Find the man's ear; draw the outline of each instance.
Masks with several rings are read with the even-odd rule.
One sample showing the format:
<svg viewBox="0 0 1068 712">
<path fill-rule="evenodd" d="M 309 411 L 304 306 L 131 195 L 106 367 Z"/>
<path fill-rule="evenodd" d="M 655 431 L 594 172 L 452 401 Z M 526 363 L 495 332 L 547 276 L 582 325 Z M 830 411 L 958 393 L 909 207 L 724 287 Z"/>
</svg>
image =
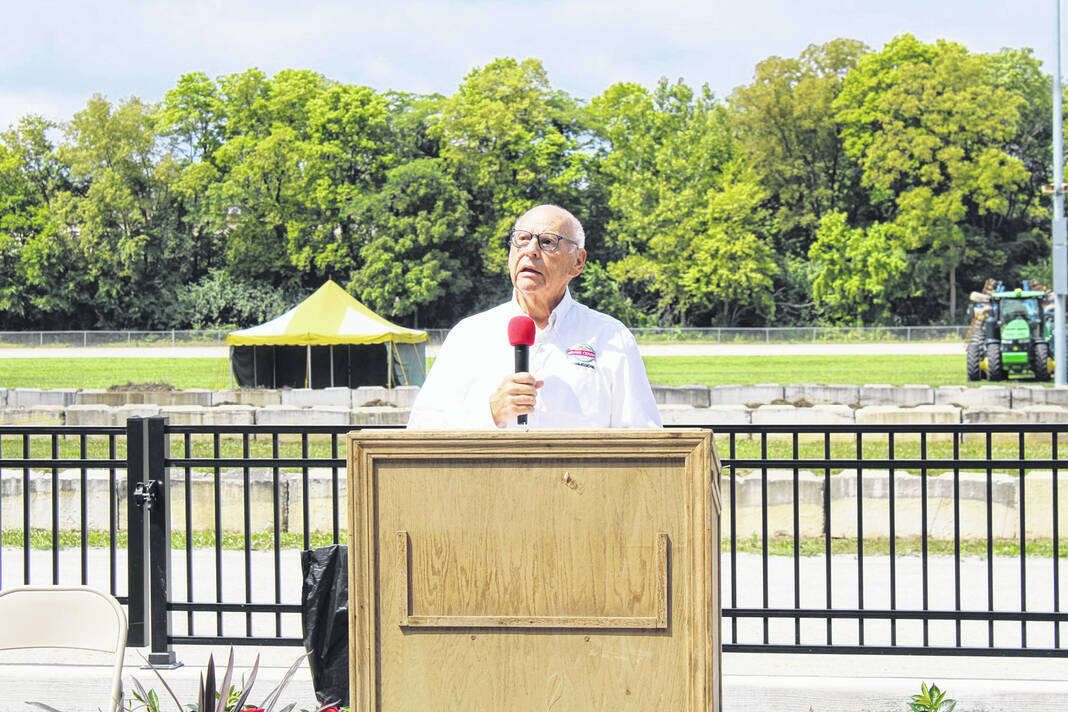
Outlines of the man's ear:
<svg viewBox="0 0 1068 712">
<path fill-rule="evenodd" d="M 575 258 L 572 265 L 571 274 L 572 278 L 578 276 L 584 269 L 587 254 L 585 249 L 579 248 L 575 252 Z"/>
</svg>

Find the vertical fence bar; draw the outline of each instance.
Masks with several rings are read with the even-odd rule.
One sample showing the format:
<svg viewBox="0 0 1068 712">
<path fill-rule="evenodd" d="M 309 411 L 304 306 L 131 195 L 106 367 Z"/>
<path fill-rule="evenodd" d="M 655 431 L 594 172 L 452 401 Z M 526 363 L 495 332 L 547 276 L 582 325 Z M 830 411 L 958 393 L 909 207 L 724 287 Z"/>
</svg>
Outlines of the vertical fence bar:
<svg viewBox="0 0 1068 712">
<path fill-rule="evenodd" d="M 961 610 L 962 597 L 961 582 L 961 546 L 960 523 L 960 438 L 956 434 L 953 439 L 953 456 L 954 464 L 953 475 L 954 479 L 953 492 L 954 562 L 954 592 L 955 610 Z M 962 644 L 962 621 L 958 618 L 955 622 L 955 645 L 959 648 Z"/>
<path fill-rule="evenodd" d="M 856 472 L 857 520 L 857 562 L 858 608 L 862 615 L 858 619 L 858 644 L 863 646 L 865 629 L 863 613 L 864 605 L 864 544 L 863 521 L 863 466 L 858 464 Z M 858 461 L 863 460 L 863 434 L 859 432 L 856 435 L 856 457 Z"/>
<path fill-rule="evenodd" d="M 921 483 L 921 586 L 922 610 L 927 611 L 929 607 L 928 513 L 928 470 L 925 465 L 920 471 Z M 920 461 L 927 461 L 927 432 L 920 432 Z M 924 617 L 922 624 L 923 647 L 929 647 L 929 627 L 928 620 Z"/>
<path fill-rule="evenodd" d="M 889 469 L 888 482 L 888 513 L 889 519 L 888 523 L 889 549 L 889 582 L 890 610 L 895 612 L 897 608 L 896 589 L 896 482 L 896 470 L 892 465 Z M 894 462 L 895 444 L 895 433 L 888 432 L 888 460 Z M 896 617 L 890 617 L 890 632 L 891 646 L 896 646 Z"/>
<path fill-rule="evenodd" d="M 193 546 L 194 531 L 192 523 L 192 468 L 187 465 L 184 469 L 184 514 L 186 574 L 186 601 L 191 603 L 194 599 L 193 591 L 194 573 Z M 186 432 L 183 438 L 184 458 L 192 458 L 192 446 L 191 433 Z M 187 635 L 194 636 L 194 611 L 188 611 L 187 618 Z"/>
<path fill-rule="evenodd" d="M 1026 589 L 1027 585 L 1026 546 L 1026 484 L 1025 469 L 1021 466 L 1018 471 L 1019 505 L 1019 540 L 1020 588 L 1020 612 L 1027 612 Z M 1022 463 L 1026 458 L 1025 434 L 1022 430 L 1018 435 L 1018 458 Z M 1027 620 L 1021 620 L 1021 648 L 1027 648 Z"/>
<path fill-rule="evenodd" d="M 148 657 L 148 663 L 154 667 L 170 667 L 177 665 L 174 651 L 171 647 L 171 619 L 168 607 L 170 599 L 171 563 L 170 480 L 166 460 L 169 455 L 169 440 L 166 430 L 168 419 L 162 416 L 151 416 L 146 421 L 146 469 L 147 481 L 154 483 L 150 491 L 155 495 L 151 500 L 149 519 L 149 605 L 151 650 Z"/>
<path fill-rule="evenodd" d="M 117 596 L 117 563 L 118 495 L 116 468 L 112 466 L 108 470 L 109 494 L 108 525 L 109 591 L 113 596 Z M 116 439 L 114 434 L 108 434 L 108 458 L 113 461 L 116 459 Z M 126 506 L 130 506 L 129 500 Z M 129 479 L 129 472 L 126 477 Z"/>
<path fill-rule="evenodd" d="M 762 605 L 765 610 L 769 608 L 769 544 L 768 539 L 769 525 L 768 502 L 768 434 L 764 431 L 761 435 L 761 457 L 762 461 L 761 476 L 761 497 L 762 509 L 761 520 L 762 542 L 761 554 L 762 568 Z M 763 619 L 763 644 L 769 644 L 769 617 L 765 615 Z"/>
<path fill-rule="evenodd" d="M 250 474 L 250 469 L 246 462 L 250 457 L 250 440 L 248 432 L 242 434 L 242 456 L 246 463 L 243 468 L 243 515 L 244 537 L 243 547 L 244 563 L 244 579 L 245 603 L 252 603 L 252 578 L 251 545 L 252 532 L 251 527 Z M 249 610 L 246 614 L 246 635 L 252 637 L 252 614 Z"/>
<path fill-rule="evenodd" d="M 793 490 L 793 560 L 794 608 L 799 610 L 801 606 L 800 595 L 801 586 L 800 581 L 800 527 L 799 504 L 799 468 L 793 467 Z M 795 432 L 792 439 L 792 459 L 799 459 L 799 434 Z M 795 645 L 801 645 L 801 628 L 800 617 L 796 617 L 794 621 L 795 633 Z"/>
<path fill-rule="evenodd" d="M 824 470 L 825 479 L 823 508 L 824 524 L 825 572 L 825 594 L 826 608 L 829 612 L 833 608 L 832 581 L 832 546 L 831 542 L 832 532 L 831 501 L 831 470 L 829 466 L 830 456 L 830 432 L 824 432 L 824 462 L 826 466 Z M 829 615 L 826 620 L 826 645 L 833 645 L 833 620 Z"/>
<path fill-rule="evenodd" d="M 274 575 L 274 596 L 276 605 L 281 602 L 281 515 L 282 517 L 280 494 L 280 469 L 276 466 L 272 469 L 273 477 L 272 486 L 273 522 L 273 553 Z M 279 457 L 279 434 L 275 432 L 272 436 L 272 457 L 276 462 Z M 275 613 L 276 635 L 281 638 L 281 612 Z"/>
<path fill-rule="evenodd" d="M 737 474 L 735 466 L 731 464 L 728 469 L 729 474 L 730 504 L 730 540 L 731 586 L 730 592 L 732 608 L 736 609 L 738 605 L 737 565 L 737 506 L 736 483 Z M 729 436 L 729 452 L 732 463 L 736 458 L 736 443 L 737 433 L 731 432 Z M 738 643 L 738 619 L 736 615 L 731 617 L 732 642 Z"/>
<path fill-rule="evenodd" d="M 340 496 L 338 467 L 332 467 L 332 526 L 333 544 L 337 545 L 339 541 Z M 336 460 L 338 456 L 338 433 L 331 433 L 331 457 Z M 353 533 L 348 532 L 350 541 Z M 348 496 L 352 496 L 351 492 Z"/>
<path fill-rule="evenodd" d="M 147 573 L 148 551 L 149 542 L 145 510 L 139 503 L 137 494 L 138 488 L 147 479 L 146 464 L 146 440 L 147 430 L 145 420 L 140 417 L 133 417 L 126 420 L 127 483 L 128 607 L 128 645 L 132 647 L 146 647 L 149 643 L 149 621 L 146 614 L 149 598 L 149 586 Z"/>
<path fill-rule="evenodd" d="M 1052 551 L 1053 595 L 1053 612 L 1060 612 L 1060 585 L 1059 581 L 1060 561 L 1059 538 L 1059 468 L 1054 466 L 1052 476 L 1052 531 L 1053 547 Z M 1058 433 L 1053 431 L 1051 442 L 1051 458 L 1055 461 L 1059 460 L 1058 449 Z M 1061 624 L 1054 622 L 1054 648 L 1060 648 L 1060 634 Z"/>
<path fill-rule="evenodd" d="M 310 492 L 309 469 L 306 463 L 301 469 L 301 479 L 303 491 L 302 502 L 303 506 L 302 517 L 302 525 L 303 549 L 307 550 L 311 548 L 310 539 Z M 301 434 L 301 455 L 302 459 L 307 460 L 309 453 L 309 447 L 308 434 L 305 432 Z M 331 436 L 336 440 L 336 433 Z"/>
<path fill-rule="evenodd" d="M 30 500 L 31 487 L 29 462 L 31 449 L 30 442 L 30 435 L 26 432 L 22 437 L 22 456 L 27 465 L 23 467 L 23 497 L 22 501 L 23 507 L 23 584 L 31 584 L 31 540 L 32 534 L 31 523 Z"/>
<path fill-rule="evenodd" d="M 994 582 L 993 533 L 993 488 L 992 483 L 993 471 L 989 464 L 992 457 L 992 432 L 988 430 L 985 434 L 985 448 L 988 465 L 986 469 L 986 523 L 987 565 L 987 610 L 992 613 L 994 609 Z M 988 621 L 988 647 L 994 647 L 994 622 L 992 616 Z"/>
<path fill-rule="evenodd" d="M 52 549 L 51 553 L 52 563 L 52 583 L 58 586 L 60 575 L 60 555 L 59 510 L 60 484 L 58 467 L 52 466 L 51 471 L 52 490 L 51 495 L 51 515 Z M 52 433 L 50 439 L 50 453 L 53 460 L 58 459 L 58 437 L 57 433 Z"/>
<path fill-rule="evenodd" d="M 80 581 L 82 585 L 88 585 L 88 519 L 89 515 L 88 508 L 88 487 L 87 468 L 83 465 L 80 470 L 80 507 L 81 511 L 80 534 L 80 560 L 81 574 Z M 87 436 L 84 432 L 79 437 L 79 451 L 81 460 L 87 459 Z"/>
<path fill-rule="evenodd" d="M 214 510 L 214 547 L 215 569 L 215 601 L 220 604 L 223 600 L 222 585 L 222 543 L 223 534 L 221 513 L 222 509 L 221 500 L 222 496 L 221 479 L 221 469 L 218 465 L 213 468 L 214 478 L 213 484 Z M 220 435 L 217 431 L 213 436 L 213 458 L 217 460 L 221 457 L 221 446 Z M 218 610 L 216 618 L 216 634 L 221 637 L 223 633 L 223 613 Z"/>
</svg>

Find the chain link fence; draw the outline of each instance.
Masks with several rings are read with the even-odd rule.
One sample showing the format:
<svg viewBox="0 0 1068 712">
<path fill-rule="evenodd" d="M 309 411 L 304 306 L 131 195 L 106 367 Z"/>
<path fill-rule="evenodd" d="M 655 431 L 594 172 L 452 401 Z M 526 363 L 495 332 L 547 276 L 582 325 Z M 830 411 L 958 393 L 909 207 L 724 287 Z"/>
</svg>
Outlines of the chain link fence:
<svg viewBox="0 0 1068 712">
<path fill-rule="evenodd" d="M 969 326 L 843 327 L 765 327 L 743 328 L 713 327 L 636 328 L 632 330 L 640 343 L 697 343 L 720 344 L 787 343 L 869 343 L 892 342 L 915 343 L 963 341 Z M 115 331 L 0 331 L 0 347 L 69 347 L 224 346 L 228 330 L 209 330 Z M 449 330 L 445 329 L 427 329 L 430 346 L 440 345 Z"/>
</svg>

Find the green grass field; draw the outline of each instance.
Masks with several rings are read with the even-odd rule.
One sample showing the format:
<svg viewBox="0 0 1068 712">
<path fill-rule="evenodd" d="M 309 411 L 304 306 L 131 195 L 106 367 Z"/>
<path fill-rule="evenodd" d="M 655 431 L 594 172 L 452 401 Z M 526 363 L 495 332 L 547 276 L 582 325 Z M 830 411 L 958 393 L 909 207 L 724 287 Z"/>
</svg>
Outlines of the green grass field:
<svg viewBox="0 0 1068 712">
<path fill-rule="evenodd" d="M 965 385 L 964 357 L 951 355 L 833 356 L 662 356 L 645 358 L 650 382 L 667 385 L 701 384 L 710 386 L 726 384 L 751 385 L 761 383 L 884 384 Z M 182 359 L 99 359 L 57 358 L 53 359 L 0 359 L 0 388 L 102 388 L 129 383 L 167 383 L 178 388 L 224 389 L 231 386 L 227 359 L 198 358 Z"/>
</svg>

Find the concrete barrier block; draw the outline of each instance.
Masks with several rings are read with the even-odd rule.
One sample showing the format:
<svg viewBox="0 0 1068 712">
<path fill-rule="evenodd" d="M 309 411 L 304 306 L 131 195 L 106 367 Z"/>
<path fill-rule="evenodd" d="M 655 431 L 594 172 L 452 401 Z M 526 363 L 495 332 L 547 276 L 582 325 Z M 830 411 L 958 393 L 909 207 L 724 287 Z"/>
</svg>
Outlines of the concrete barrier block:
<svg viewBox="0 0 1068 712">
<path fill-rule="evenodd" d="M 125 425 L 128 418 L 135 417 L 150 417 L 160 414 L 160 406 L 153 404 L 140 404 L 127 404 L 114 407 L 116 423 L 118 425 Z"/>
<path fill-rule="evenodd" d="M 255 423 L 255 408 L 248 405 L 221 405 L 202 409 L 202 421 L 204 425 L 251 425 Z"/>
<path fill-rule="evenodd" d="M 889 538 L 890 529 L 889 508 L 889 472 L 885 470 L 866 470 L 858 480 L 856 470 L 847 470 L 831 478 L 831 506 L 830 533 L 837 537 L 858 537 L 857 496 L 860 491 L 862 500 L 863 532 L 864 537 Z M 899 537 L 916 537 L 922 534 L 923 481 L 918 474 L 896 471 L 894 482 L 894 534 Z M 986 535 L 986 473 L 960 472 L 960 517 L 961 537 L 969 539 L 983 539 Z M 952 539 L 954 535 L 953 495 L 954 473 L 943 473 L 927 477 L 927 531 L 932 538 Z M 1015 538 L 1018 534 L 1017 488 L 1014 476 L 995 473 L 992 477 L 992 518 L 995 538 Z"/>
<path fill-rule="evenodd" d="M 811 404 L 840 404 L 847 405 L 859 403 L 859 386 L 836 384 L 827 385 L 813 384 L 792 384 L 784 387 L 784 399 L 791 402 L 804 400 Z"/>
<path fill-rule="evenodd" d="M 1027 385 L 1025 386 L 1012 386 L 1011 391 L 1012 407 L 1016 408 L 1031 405 L 1050 405 L 1068 407 L 1068 386 L 1050 387 L 1035 385 Z"/>
<path fill-rule="evenodd" d="M 265 425 L 348 425 L 350 421 L 350 412 L 348 408 L 332 406 L 322 406 L 314 408 L 299 408 L 283 405 L 269 406 L 256 410 L 255 415 L 256 424 Z"/>
<path fill-rule="evenodd" d="M 351 390 L 351 408 L 378 406 L 384 405 L 390 403 L 388 389 L 380 386 L 362 386 Z"/>
<path fill-rule="evenodd" d="M 934 405 L 934 389 L 924 385 L 916 385 L 894 386 L 886 384 L 868 384 L 860 387 L 857 401 L 861 406 L 880 405 L 887 405 L 911 407 L 921 405 Z"/>
<path fill-rule="evenodd" d="M 866 406 L 855 411 L 854 415 L 856 424 L 871 425 L 910 425 L 951 424 L 960 423 L 961 409 L 952 406 L 942 405 L 926 405 L 912 408 L 902 408 L 887 406 Z"/>
<path fill-rule="evenodd" d="M 308 407 L 331 406 L 350 407 L 351 401 L 350 389 L 346 387 L 335 387 L 318 389 L 301 388 L 284 390 L 281 393 L 281 402 L 282 406 L 301 407 Z"/>
<path fill-rule="evenodd" d="M 1048 424 L 1068 423 L 1068 408 L 1052 405 L 1031 405 L 1013 409 L 1017 416 L 1017 422 L 1029 423 Z"/>
<path fill-rule="evenodd" d="M 331 531 L 333 517 L 333 503 L 332 498 L 335 474 L 339 495 L 339 500 L 345 503 L 347 495 L 347 480 L 345 467 L 341 467 L 335 472 L 330 468 L 313 468 L 309 470 L 307 491 L 304 490 L 302 473 L 289 473 L 285 475 L 287 482 L 288 526 L 290 531 L 301 531 L 305 507 L 307 507 L 310 531 Z M 341 517 L 339 524 L 342 531 L 347 531 L 346 517 Z"/>
<path fill-rule="evenodd" d="M 162 406 L 168 405 L 173 406 L 194 406 L 211 407 L 213 392 L 207 389 L 185 389 L 187 390 L 163 391 L 146 391 L 144 397 L 144 403 L 155 403 Z"/>
<path fill-rule="evenodd" d="M 159 414 L 169 418 L 170 425 L 202 425 L 204 422 L 204 413 L 207 409 L 201 406 L 191 405 L 170 405 L 161 407 Z"/>
<path fill-rule="evenodd" d="M 709 388 L 709 405 L 754 405 L 773 402 L 784 398 L 784 387 L 776 384 L 759 384 L 752 386 L 730 385 L 722 385 Z"/>
<path fill-rule="evenodd" d="M 655 402 L 659 405 L 681 405 L 693 407 L 709 407 L 709 387 L 697 385 L 677 386 L 653 385 L 652 389 Z"/>
<path fill-rule="evenodd" d="M 66 406 L 75 404 L 77 389 L 49 389 L 15 388 L 8 391 L 7 405 L 17 407 L 50 406 Z"/>
<path fill-rule="evenodd" d="M 399 386 L 388 390 L 389 403 L 399 408 L 410 409 L 414 403 L 420 389 L 418 386 Z"/>
<path fill-rule="evenodd" d="M 697 425 L 713 427 L 717 425 L 749 425 L 749 409 L 743 405 L 723 405 L 697 408 L 685 405 L 659 405 L 658 410 L 665 427 L 681 425 Z"/>
<path fill-rule="evenodd" d="M 245 388 L 241 389 L 232 389 L 213 392 L 211 406 L 228 405 L 243 405 L 255 407 L 261 407 L 281 404 L 281 391 L 277 389 L 266 389 Z"/>
<path fill-rule="evenodd" d="M 0 407 L 5 407 L 7 404 L 8 393 L 9 389 L 7 388 L 0 388 Z"/>
<path fill-rule="evenodd" d="M 979 387 L 953 386 L 939 386 L 935 392 L 935 405 L 954 405 L 969 408 L 975 406 L 991 406 L 1012 407 L 1011 389 L 1005 386 L 987 385 Z"/>
<path fill-rule="evenodd" d="M 1023 416 L 1019 411 L 998 405 L 976 405 L 962 410 L 962 419 L 964 423 L 1004 423 L 1021 422 Z"/>
<path fill-rule="evenodd" d="M 740 538 L 757 537 L 762 535 L 764 472 L 753 472 L 742 476 L 737 476 L 735 484 L 735 498 L 737 511 L 733 513 L 735 530 Z M 792 536 L 794 531 L 793 516 L 793 491 L 795 474 L 793 470 L 775 470 L 767 470 L 767 492 L 768 532 L 771 537 Z M 823 530 L 823 499 L 824 477 L 804 470 L 796 472 L 798 491 L 799 533 L 801 537 L 816 537 L 821 535 Z M 720 490 L 724 494 L 721 520 L 726 527 L 731 520 L 730 497 L 726 495 L 730 490 L 729 477 L 722 477 Z"/>
<path fill-rule="evenodd" d="M 349 423 L 353 425 L 395 425 L 401 427 L 406 426 L 410 412 L 409 408 L 400 408 L 392 406 L 368 406 L 354 408 L 351 412 Z"/>
<path fill-rule="evenodd" d="M 35 528 L 48 529 L 52 527 L 53 513 L 52 476 L 50 471 L 30 471 L 28 492 L 23 491 L 24 482 L 21 477 L 4 478 L 0 483 L 0 518 L 5 522 L 22 522 L 24 495 L 28 500 L 30 518 Z M 75 530 L 81 527 L 82 508 L 80 503 L 82 486 L 82 471 L 78 469 L 59 470 L 58 510 L 57 525 L 62 530 Z M 85 488 L 87 501 L 91 503 L 104 503 L 105 506 L 89 506 L 85 513 L 87 529 L 105 530 L 109 528 L 107 503 L 110 498 L 110 473 L 106 470 L 90 469 L 85 472 Z M 118 495 L 118 521 L 120 529 L 125 529 L 127 520 L 125 474 L 122 470 L 115 472 Z"/>
<path fill-rule="evenodd" d="M 65 408 L 61 406 L 48 406 L 14 407 L 9 406 L 0 411 L 0 423 L 7 425 L 63 425 L 65 421 Z"/>
<path fill-rule="evenodd" d="M 1053 534 L 1054 473 L 1050 471 L 1031 471 L 1026 474 L 1025 490 L 1024 495 L 1026 537 L 1031 538 L 1051 539 Z M 1059 470 L 1057 474 L 1057 506 L 1059 535 L 1063 537 L 1068 530 L 1068 470 Z"/>
<path fill-rule="evenodd" d="M 65 415 L 65 424 L 72 426 L 110 426 L 116 424 L 114 408 L 104 405 L 94 405 L 90 404 L 82 405 L 75 404 L 66 408 Z"/>
<path fill-rule="evenodd" d="M 129 402 L 127 398 L 128 393 L 123 391 L 112 391 L 105 389 L 82 389 L 76 394 L 75 405 L 88 405 L 107 406 L 112 407 L 125 404 Z"/>
</svg>

